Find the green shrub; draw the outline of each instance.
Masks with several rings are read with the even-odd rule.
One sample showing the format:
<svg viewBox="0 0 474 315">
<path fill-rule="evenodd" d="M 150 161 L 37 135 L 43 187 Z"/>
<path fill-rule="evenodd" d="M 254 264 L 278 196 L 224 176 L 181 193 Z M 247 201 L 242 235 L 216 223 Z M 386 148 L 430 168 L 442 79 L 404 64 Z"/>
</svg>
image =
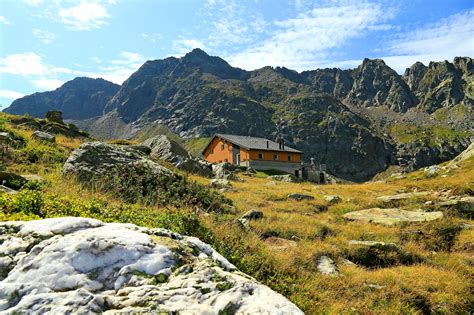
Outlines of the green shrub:
<svg viewBox="0 0 474 315">
<path fill-rule="evenodd" d="M 40 217 L 45 217 L 45 213 L 43 209 L 44 203 L 43 195 L 41 191 L 29 190 L 23 190 L 14 195 L 10 194 L 4 194 L 0 195 L 0 211 L 7 213 L 18 213 L 31 214 L 36 215 Z"/>
<path fill-rule="evenodd" d="M 97 183 L 97 188 L 104 191 L 109 192 L 125 201 L 129 203 L 141 203 L 147 205 L 167 205 L 179 208 L 185 206 L 197 208 L 206 212 L 212 211 L 219 212 L 224 212 L 224 204 L 231 205 L 232 202 L 216 192 L 212 191 L 197 183 L 190 181 L 185 177 L 175 174 L 157 174 L 146 167 L 134 165 L 129 165 L 126 167 L 116 167 L 105 175 L 91 179 L 89 183 Z"/>
<path fill-rule="evenodd" d="M 425 249 L 435 251 L 450 251 L 454 245 L 459 234 L 462 229 L 461 226 L 451 219 L 444 219 L 446 220 L 432 221 L 421 226 L 419 229 L 413 230 L 413 226 L 410 230 L 402 229 L 399 234 L 401 241 L 405 242 L 408 241 L 414 241 L 420 243 Z"/>
<path fill-rule="evenodd" d="M 388 244 L 378 244 L 371 246 L 354 246 L 345 251 L 345 257 L 356 264 L 371 268 L 379 268 L 388 267 L 396 265 L 408 265 L 421 262 L 421 258 L 394 245 Z"/>
</svg>

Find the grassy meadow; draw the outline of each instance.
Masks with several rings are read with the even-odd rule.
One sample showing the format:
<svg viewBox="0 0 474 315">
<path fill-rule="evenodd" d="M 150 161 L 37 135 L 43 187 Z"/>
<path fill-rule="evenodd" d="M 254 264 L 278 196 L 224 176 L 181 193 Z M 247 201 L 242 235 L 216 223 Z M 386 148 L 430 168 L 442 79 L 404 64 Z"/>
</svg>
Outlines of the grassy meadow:
<svg viewBox="0 0 474 315">
<path fill-rule="evenodd" d="M 472 195 L 474 191 L 474 159 L 466 160 L 460 168 L 428 179 L 423 170 L 408 174 L 404 178 L 354 184 L 316 185 L 312 183 L 293 183 L 275 182 L 261 175 L 255 177 L 238 174 L 242 181 L 231 182 L 234 189 L 223 193 L 233 204 L 236 210 L 206 213 L 188 205 L 164 204 L 159 205 L 125 201 L 112 192 L 105 192 L 93 186 L 86 187 L 61 175 L 61 167 L 71 151 L 88 139 L 57 136 L 54 144 L 43 143 L 30 138 L 33 130 L 10 123 L 12 116 L 0 113 L 0 131 L 6 131 L 23 143 L 12 149 L 2 159 L 0 168 L 22 174 L 37 174 L 44 178 L 45 183 L 28 185 L 15 195 L 0 194 L 0 221 L 13 220 L 27 220 L 61 216 L 83 216 L 96 218 L 109 222 L 128 222 L 150 227 L 164 227 L 180 233 L 199 237 L 214 247 L 240 269 L 284 295 L 308 314 L 392 314 L 469 313 L 474 307 L 473 295 L 474 285 L 474 220 L 451 211 L 446 212 L 441 220 L 426 222 L 388 226 L 370 223 L 344 221 L 343 215 L 351 211 L 383 206 L 377 197 L 403 192 L 426 191 L 456 195 Z M 436 194 L 408 199 L 393 205 L 407 210 L 425 209 L 426 202 L 436 199 Z M 316 268 L 320 256 L 328 256 L 335 262 L 339 271 L 338 275 L 321 275 Z M 378 241 L 397 244 L 393 250 L 375 250 L 348 244 L 352 240 Z M 243 228 L 236 220 L 245 212 L 254 209 L 263 211 L 263 219 L 250 221 L 249 228 Z M 292 192 L 314 196 L 314 200 L 295 201 L 287 198 Z M 191 175 L 186 180 L 208 187 L 210 179 Z M 328 195 L 341 196 L 341 202 L 330 204 L 324 199 Z"/>
</svg>

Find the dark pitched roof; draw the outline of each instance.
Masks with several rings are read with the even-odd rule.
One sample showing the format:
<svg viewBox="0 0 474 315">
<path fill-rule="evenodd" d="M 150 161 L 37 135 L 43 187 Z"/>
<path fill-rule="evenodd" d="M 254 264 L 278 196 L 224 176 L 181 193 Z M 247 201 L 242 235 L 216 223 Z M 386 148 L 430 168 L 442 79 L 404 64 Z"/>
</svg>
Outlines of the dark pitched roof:
<svg viewBox="0 0 474 315">
<path fill-rule="evenodd" d="M 253 137 L 223 134 L 215 134 L 214 136 L 206 147 L 206 149 L 215 137 L 219 137 L 239 146 L 247 149 L 276 151 L 285 152 L 302 153 L 301 151 L 297 150 L 286 145 L 285 144 L 284 149 L 280 149 L 278 143 L 264 138 Z M 268 141 L 268 147 L 266 146 Z"/>
</svg>

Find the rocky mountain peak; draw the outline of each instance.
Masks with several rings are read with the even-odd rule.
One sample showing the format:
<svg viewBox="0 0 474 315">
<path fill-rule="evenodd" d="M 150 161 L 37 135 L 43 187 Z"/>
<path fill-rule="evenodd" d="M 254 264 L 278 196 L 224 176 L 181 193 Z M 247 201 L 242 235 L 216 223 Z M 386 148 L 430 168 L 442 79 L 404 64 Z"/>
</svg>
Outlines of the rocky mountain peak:
<svg viewBox="0 0 474 315">
<path fill-rule="evenodd" d="M 58 110 L 64 112 L 64 119 L 85 119 L 101 115 L 105 105 L 119 90 L 120 86 L 100 78 L 96 79 L 84 77 L 79 77 L 65 83 L 60 87 L 53 91 L 37 93 L 15 100 L 5 111 L 12 114 L 28 114 L 37 117 L 45 117 L 46 112 L 52 110 Z"/>
<path fill-rule="evenodd" d="M 180 58 L 181 64 L 185 67 L 197 67 L 204 72 L 208 73 L 223 79 L 244 79 L 248 76 L 244 70 L 237 68 L 235 68 L 230 65 L 223 59 L 219 57 L 215 56 L 209 56 L 206 52 L 199 48 L 194 48 L 191 52 L 187 53 L 184 57 Z"/>
<path fill-rule="evenodd" d="M 468 74 L 472 74 L 472 73 L 474 70 L 473 59 L 469 57 L 455 57 L 454 60 L 454 64 L 456 67 L 457 68 L 464 73 Z"/>
<path fill-rule="evenodd" d="M 425 74 L 427 70 L 427 68 L 424 64 L 420 62 L 416 62 L 416 63 L 411 66 L 411 67 L 406 69 L 404 74 L 402 78 L 403 78 L 408 85 L 412 90 L 416 91 L 418 88 L 419 83 Z"/>
<path fill-rule="evenodd" d="M 385 64 L 384 60 L 378 59 L 370 59 L 366 58 L 360 66 L 353 71 L 354 82 L 351 90 L 345 100 L 348 104 L 367 107 L 376 106 L 386 106 L 395 111 L 400 112 L 405 112 L 410 108 L 416 106 L 417 102 L 416 98 L 411 91 L 409 87 L 395 71 Z"/>
</svg>

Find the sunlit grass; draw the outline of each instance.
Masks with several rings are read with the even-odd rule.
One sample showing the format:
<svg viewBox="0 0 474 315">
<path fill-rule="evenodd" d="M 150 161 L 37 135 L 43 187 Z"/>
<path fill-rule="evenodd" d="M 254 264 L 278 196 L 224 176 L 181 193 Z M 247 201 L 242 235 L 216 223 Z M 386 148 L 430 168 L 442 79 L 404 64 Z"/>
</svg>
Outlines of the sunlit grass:
<svg viewBox="0 0 474 315">
<path fill-rule="evenodd" d="M 199 214 L 199 220 L 203 227 L 209 228 L 212 234 L 205 234 L 211 244 L 241 269 L 286 296 L 309 314 L 327 313 L 334 314 L 344 313 L 389 314 L 435 312 L 442 313 L 467 313 L 473 302 L 469 300 L 472 295 L 474 236 L 474 229 L 464 229 L 459 232 L 450 251 L 435 251 L 426 248 L 426 244 L 417 239 L 402 240 L 403 233 L 414 230 L 428 230 L 428 223 L 423 223 L 388 226 L 376 224 L 344 221 L 342 215 L 348 212 L 382 205 L 376 197 L 402 192 L 421 191 L 437 192 L 451 190 L 452 194 L 472 194 L 474 190 L 474 158 L 465 162 L 461 167 L 428 179 L 423 171 L 406 174 L 406 178 L 357 184 L 318 185 L 311 183 L 295 183 L 273 182 L 262 175 L 258 177 L 240 176 L 244 182 L 231 182 L 236 191 L 224 192 L 225 196 L 233 200 L 236 210 L 236 214 Z M 44 194 L 70 200 L 72 204 L 105 203 L 108 209 L 124 207 L 124 202 L 113 195 L 90 186 L 86 188 L 76 182 L 61 175 L 62 161 L 85 140 L 57 136 L 56 144 L 41 143 L 31 138 L 32 130 L 18 128 L 5 124 L 27 140 L 26 147 L 15 153 L 15 158 L 7 164 L 7 169 L 21 174 L 32 173 L 40 175 L 48 183 L 43 190 Z M 409 254 L 418 259 L 410 265 L 396 264 L 380 268 L 369 268 L 345 264 L 344 259 L 355 250 L 349 243 L 350 239 L 396 243 L 402 254 Z M 153 227 L 157 224 L 156 218 L 165 213 L 190 213 L 189 209 L 133 204 L 126 221 Z M 331 257 L 337 264 L 340 274 L 336 277 L 320 275 L 317 270 L 317 258 L 323 255 Z M 242 213 L 256 208 L 264 213 L 263 219 L 250 221 L 250 231 L 243 229 L 235 221 Z M 399 203 L 400 207 L 411 210 L 423 208 L 426 201 L 436 199 L 436 194 L 420 198 L 413 198 Z M 474 225 L 474 220 L 449 215 L 437 223 Z M 21 213 L 5 214 L 0 211 L 0 220 L 27 220 L 35 217 Z M 303 201 L 288 200 L 287 194 L 298 193 L 314 196 L 315 200 Z M 324 195 L 339 195 L 343 201 L 332 205 L 325 202 Z M 208 186 L 210 179 L 192 175 L 189 179 Z M 36 162 L 28 161 L 30 152 L 37 152 L 40 156 Z M 280 247 L 265 237 L 272 237 L 280 241 Z M 9 116 L 1 114 L 0 118 L 7 120 Z M 108 217 L 106 212 L 98 217 Z"/>
</svg>

